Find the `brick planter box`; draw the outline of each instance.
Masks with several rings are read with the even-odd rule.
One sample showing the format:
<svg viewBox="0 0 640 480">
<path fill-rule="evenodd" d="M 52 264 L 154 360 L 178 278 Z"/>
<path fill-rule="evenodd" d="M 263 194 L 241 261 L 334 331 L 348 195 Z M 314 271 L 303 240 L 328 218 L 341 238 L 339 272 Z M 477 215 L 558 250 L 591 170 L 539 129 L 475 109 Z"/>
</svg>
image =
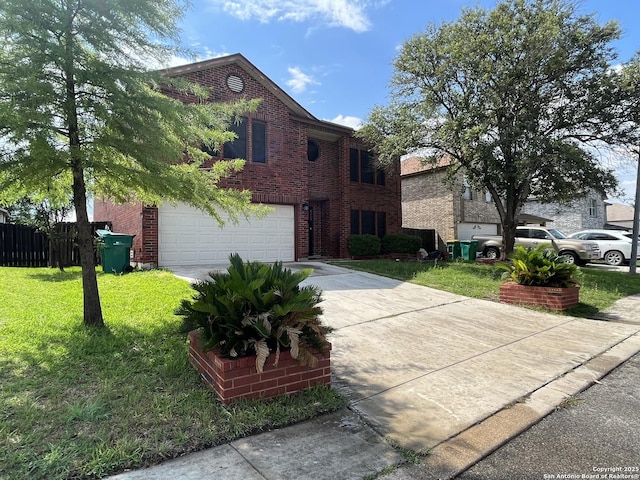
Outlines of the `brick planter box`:
<svg viewBox="0 0 640 480">
<path fill-rule="evenodd" d="M 579 291 L 580 287 L 570 287 L 562 288 L 531 286 L 520 285 L 514 282 L 506 282 L 500 285 L 500 301 L 505 303 L 523 305 L 539 305 L 547 308 L 551 310 L 562 311 L 578 305 L 579 301 Z"/>
<path fill-rule="evenodd" d="M 281 351 L 277 367 L 273 364 L 275 360 L 275 355 L 271 354 L 265 363 L 263 373 L 257 373 L 255 366 L 255 356 L 251 356 L 234 359 L 219 356 L 216 351 L 202 352 L 200 337 L 198 331 L 193 331 L 188 334 L 189 342 L 189 361 L 197 369 L 207 386 L 215 391 L 224 404 L 240 399 L 270 398 L 282 394 L 290 394 L 320 384 L 330 384 L 330 347 L 325 358 L 319 353 L 314 354 L 318 360 L 316 367 L 301 366 L 293 359 L 288 351 Z"/>
</svg>

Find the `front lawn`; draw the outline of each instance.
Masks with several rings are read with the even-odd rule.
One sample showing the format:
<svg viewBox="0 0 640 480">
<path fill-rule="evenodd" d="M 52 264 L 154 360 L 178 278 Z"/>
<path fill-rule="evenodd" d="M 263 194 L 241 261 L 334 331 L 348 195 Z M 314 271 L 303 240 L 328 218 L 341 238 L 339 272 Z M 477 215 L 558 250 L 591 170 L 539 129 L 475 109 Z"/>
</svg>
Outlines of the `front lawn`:
<svg viewBox="0 0 640 480">
<path fill-rule="evenodd" d="M 499 295 L 499 288 L 503 271 L 494 266 L 477 264 L 470 262 L 439 262 L 435 264 L 431 262 L 398 262 L 391 260 L 364 260 L 335 263 L 340 266 L 382 275 L 408 282 L 471 297 L 498 301 Z M 640 293 L 640 275 L 631 276 L 627 273 L 584 267 L 581 275 L 580 305 L 563 313 L 563 314 L 581 317 L 589 317 L 612 306 L 616 300 L 631 295 Z"/>
<path fill-rule="evenodd" d="M 181 320 L 172 313 L 181 299 L 191 295 L 192 291 L 187 283 L 164 271 L 137 272 L 121 276 L 99 273 L 99 285 L 106 328 L 96 330 L 82 327 L 82 295 L 80 269 L 72 268 L 62 273 L 54 269 L 1 268 L 0 273 L 0 460 L 0 479 L 27 479 L 98 478 L 132 468 L 138 468 L 254 433 L 306 419 L 342 407 L 345 401 L 333 390 L 319 387 L 292 397 L 281 397 L 273 401 L 246 401 L 224 407 L 202 385 L 195 370 L 188 364 L 186 337 L 176 332 Z"/>
</svg>

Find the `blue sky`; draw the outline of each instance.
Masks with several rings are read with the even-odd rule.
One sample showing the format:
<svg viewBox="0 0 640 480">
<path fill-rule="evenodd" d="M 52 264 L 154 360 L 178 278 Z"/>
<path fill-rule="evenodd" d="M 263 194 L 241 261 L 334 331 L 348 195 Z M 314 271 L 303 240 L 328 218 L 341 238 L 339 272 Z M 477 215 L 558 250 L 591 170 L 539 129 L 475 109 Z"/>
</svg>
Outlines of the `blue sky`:
<svg viewBox="0 0 640 480">
<path fill-rule="evenodd" d="M 455 20 L 463 7 L 479 6 L 491 10 L 496 4 L 496 0 L 192 0 L 192 8 L 187 12 L 182 25 L 182 43 L 202 60 L 239 52 L 317 118 L 356 127 L 364 120 L 374 105 L 387 103 L 388 86 L 393 72 L 392 63 L 402 43 L 415 34 L 423 32 L 428 24 Z M 640 47 L 640 9 L 636 0 L 582 0 L 579 5 L 580 12 L 595 14 L 600 23 L 617 19 L 622 30 L 622 39 L 615 44 L 620 61 L 627 61 Z M 635 165 L 623 165 L 618 169 L 622 187 L 630 193 L 635 189 Z"/>
</svg>

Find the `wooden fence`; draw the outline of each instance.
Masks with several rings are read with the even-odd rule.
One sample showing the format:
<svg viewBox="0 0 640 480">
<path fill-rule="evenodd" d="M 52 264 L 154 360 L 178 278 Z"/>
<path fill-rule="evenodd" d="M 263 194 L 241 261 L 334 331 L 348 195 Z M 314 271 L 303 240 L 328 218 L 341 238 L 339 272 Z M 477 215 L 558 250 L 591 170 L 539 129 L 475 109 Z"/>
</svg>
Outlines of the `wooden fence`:
<svg viewBox="0 0 640 480">
<path fill-rule="evenodd" d="M 422 240 L 422 247 L 428 252 L 432 252 L 438 249 L 438 244 L 436 231 L 432 229 L 420 229 L 402 228 L 402 233 L 406 234 L 411 235 L 419 236 Z"/>
<path fill-rule="evenodd" d="M 0 224 L 0 266 L 24 267 L 69 266 L 80 265 L 80 256 L 76 241 L 77 233 L 75 223 L 68 222 L 58 224 L 50 237 L 44 233 L 28 226 L 9 224 Z M 91 226 L 92 236 L 95 236 L 95 231 L 110 226 L 110 222 L 92 222 Z M 98 264 L 97 253 L 94 248 L 94 262 Z"/>
</svg>

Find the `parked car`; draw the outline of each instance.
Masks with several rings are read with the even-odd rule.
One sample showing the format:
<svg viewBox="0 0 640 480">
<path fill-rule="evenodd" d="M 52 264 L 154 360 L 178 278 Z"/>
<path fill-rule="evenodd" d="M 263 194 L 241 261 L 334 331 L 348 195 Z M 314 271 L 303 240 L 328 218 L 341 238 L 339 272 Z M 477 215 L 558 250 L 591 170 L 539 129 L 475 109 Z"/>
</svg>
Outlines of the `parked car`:
<svg viewBox="0 0 640 480">
<path fill-rule="evenodd" d="M 601 254 L 601 259 L 610 265 L 617 266 L 630 261 L 632 244 L 632 232 L 615 230 L 583 230 L 569 235 L 569 237 L 581 240 L 586 240 L 595 241 L 599 246 Z M 640 259 L 640 252 L 638 252 L 637 259 Z"/>
<path fill-rule="evenodd" d="M 527 248 L 535 248 L 539 245 L 545 245 L 556 250 L 560 256 L 564 257 L 567 263 L 583 265 L 591 261 L 599 259 L 601 255 L 596 242 L 592 242 L 569 238 L 561 232 L 556 229 L 538 226 L 517 226 L 515 234 L 515 245 L 521 245 Z M 499 258 L 503 241 L 502 236 L 490 235 L 475 235 L 471 238 L 478 241 L 477 249 L 487 258 Z"/>
</svg>

